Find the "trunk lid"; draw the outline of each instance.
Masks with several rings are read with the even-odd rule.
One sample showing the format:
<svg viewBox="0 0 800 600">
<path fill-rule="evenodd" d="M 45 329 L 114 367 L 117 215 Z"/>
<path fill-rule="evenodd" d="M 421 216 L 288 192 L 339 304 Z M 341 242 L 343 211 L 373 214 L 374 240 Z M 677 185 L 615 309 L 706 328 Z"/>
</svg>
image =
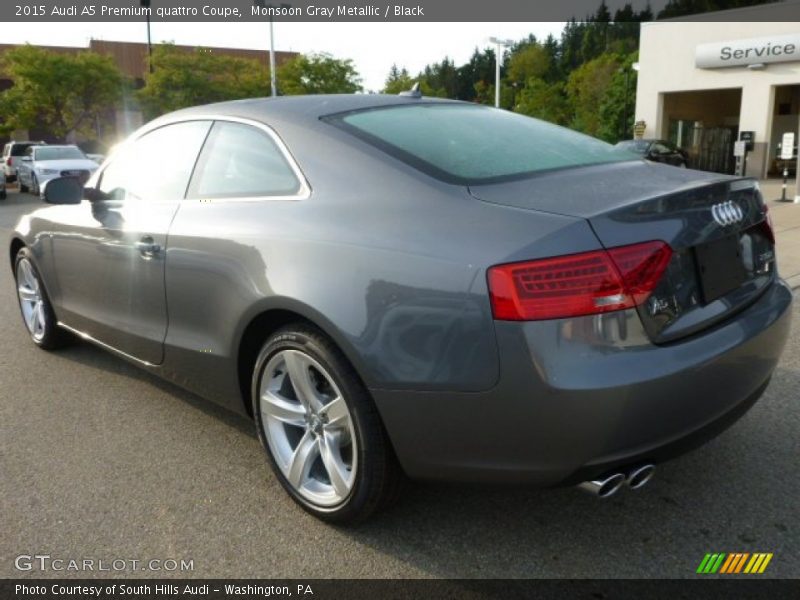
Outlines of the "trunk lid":
<svg viewBox="0 0 800 600">
<path fill-rule="evenodd" d="M 585 218 L 605 248 L 661 239 L 670 245 L 674 255 L 653 294 L 636 309 L 653 343 L 666 343 L 700 331 L 734 314 L 754 301 L 775 278 L 774 241 L 766 220 L 766 208 L 754 180 L 646 163 L 642 161 L 556 171 L 517 181 L 470 187 L 470 193 L 480 200 L 520 208 Z"/>
</svg>

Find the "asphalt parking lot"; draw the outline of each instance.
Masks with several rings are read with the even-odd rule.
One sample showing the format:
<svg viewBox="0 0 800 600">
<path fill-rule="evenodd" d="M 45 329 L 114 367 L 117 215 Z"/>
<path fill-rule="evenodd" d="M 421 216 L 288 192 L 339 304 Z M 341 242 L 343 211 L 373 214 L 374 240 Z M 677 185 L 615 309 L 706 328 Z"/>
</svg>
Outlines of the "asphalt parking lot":
<svg viewBox="0 0 800 600">
<path fill-rule="evenodd" d="M 697 452 L 660 466 L 653 481 L 639 492 L 625 491 L 603 502 L 573 489 L 538 491 L 413 485 L 396 507 L 355 530 L 324 525 L 295 507 L 269 472 L 251 424 L 85 343 L 48 354 L 32 346 L 21 321 L 8 261 L 4 259 L 0 272 L 0 512 L 4 518 L 0 540 L 0 577 L 84 576 L 92 573 L 16 571 L 13 560 L 20 554 L 46 554 L 67 559 L 192 559 L 195 570 L 177 575 L 200 577 L 535 577 L 691 577 L 706 552 L 774 552 L 774 557 L 763 577 L 800 577 L 800 478 L 797 474 L 800 439 L 800 304 L 796 302 L 792 338 L 766 395 L 739 423 Z M 7 201 L 0 201 L 0 238 L 5 242 L 18 216 L 39 205 L 39 200 L 11 189 Z M 169 573 L 122 571 L 123 576 L 161 576 Z"/>
</svg>

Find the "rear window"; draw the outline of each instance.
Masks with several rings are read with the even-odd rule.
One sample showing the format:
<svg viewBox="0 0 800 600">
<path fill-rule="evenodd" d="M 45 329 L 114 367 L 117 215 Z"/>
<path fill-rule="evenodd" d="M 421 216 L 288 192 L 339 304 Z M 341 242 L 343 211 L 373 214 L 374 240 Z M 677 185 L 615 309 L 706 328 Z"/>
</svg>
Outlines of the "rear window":
<svg viewBox="0 0 800 600">
<path fill-rule="evenodd" d="M 24 143 L 18 144 L 12 144 L 11 149 L 11 156 L 21 156 L 25 155 L 27 149 L 32 146 L 36 145 L 38 144 Z"/>
<path fill-rule="evenodd" d="M 326 119 L 409 164 L 444 181 L 468 185 L 526 177 L 541 171 L 632 160 L 631 154 L 599 140 L 549 123 L 510 112 L 479 105 L 447 103 L 423 103 L 365 110 L 330 116 Z"/>
</svg>

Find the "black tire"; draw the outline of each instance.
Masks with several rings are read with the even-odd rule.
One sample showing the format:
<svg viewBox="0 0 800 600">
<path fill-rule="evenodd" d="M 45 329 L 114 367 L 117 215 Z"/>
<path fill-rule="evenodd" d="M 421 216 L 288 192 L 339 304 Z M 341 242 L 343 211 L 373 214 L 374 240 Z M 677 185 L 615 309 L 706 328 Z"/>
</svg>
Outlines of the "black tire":
<svg viewBox="0 0 800 600">
<path fill-rule="evenodd" d="M 19 192 L 22 193 L 27 193 L 29 190 L 28 186 L 24 185 L 19 177 L 17 177 L 18 183 Z"/>
<path fill-rule="evenodd" d="M 7 192 L 5 188 L 1 190 L 0 191 L 0 200 L 5 200 L 7 197 Z"/>
<path fill-rule="evenodd" d="M 31 194 L 35 196 L 39 197 L 40 193 L 38 182 L 37 178 L 36 178 L 35 174 L 33 174 L 31 180 Z"/>
<path fill-rule="evenodd" d="M 363 521 L 397 497 L 404 477 L 372 398 L 347 359 L 331 340 L 316 328 L 303 322 L 284 326 L 269 337 L 257 358 L 252 380 L 252 403 L 257 432 L 273 472 L 288 494 L 306 511 L 324 521 L 343 524 Z M 309 356 L 327 371 L 346 402 L 356 439 L 357 466 L 349 495 L 336 506 L 321 506 L 304 497 L 289 481 L 278 465 L 267 440 L 261 409 L 261 385 L 265 370 L 273 357 L 286 350 L 295 350 Z"/>
<path fill-rule="evenodd" d="M 34 344 L 45 350 L 52 350 L 65 346 L 70 340 L 69 333 L 57 326 L 57 319 L 44 287 L 41 276 L 34 262 L 32 253 L 27 247 L 23 247 L 18 252 L 15 259 L 14 275 L 17 288 L 21 287 L 18 278 L 19 266 L 22 261 L 27 261 L 38 282 L 42 309 L 44 313 L 44 325 L 42 335 L 36 335 L 28 328 L 21 300 L 18 294 L 18 302 L 24 324 Z"/>
</svg>

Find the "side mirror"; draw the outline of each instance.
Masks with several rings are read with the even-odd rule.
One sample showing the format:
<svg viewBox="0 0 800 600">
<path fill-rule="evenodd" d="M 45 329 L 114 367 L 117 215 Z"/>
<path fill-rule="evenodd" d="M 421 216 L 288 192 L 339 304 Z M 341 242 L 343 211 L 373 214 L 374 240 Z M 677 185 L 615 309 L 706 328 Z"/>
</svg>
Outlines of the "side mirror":
<svg viewBox="0 0 800 600">
<path fill-rule="evenodd" d="M 44 199 L 46 203 L 53 204 L 79 204 L 83 196 L 83 186 L 77 179 L 70 177 L 62 177 L 48 181 L 44 190 Z"/>
<path fill-rule="evenodd" d="M 30 156 L 23 156 L 21 159 L 22 162 L 31 162 L 32 160 Z"/>
</svg>

